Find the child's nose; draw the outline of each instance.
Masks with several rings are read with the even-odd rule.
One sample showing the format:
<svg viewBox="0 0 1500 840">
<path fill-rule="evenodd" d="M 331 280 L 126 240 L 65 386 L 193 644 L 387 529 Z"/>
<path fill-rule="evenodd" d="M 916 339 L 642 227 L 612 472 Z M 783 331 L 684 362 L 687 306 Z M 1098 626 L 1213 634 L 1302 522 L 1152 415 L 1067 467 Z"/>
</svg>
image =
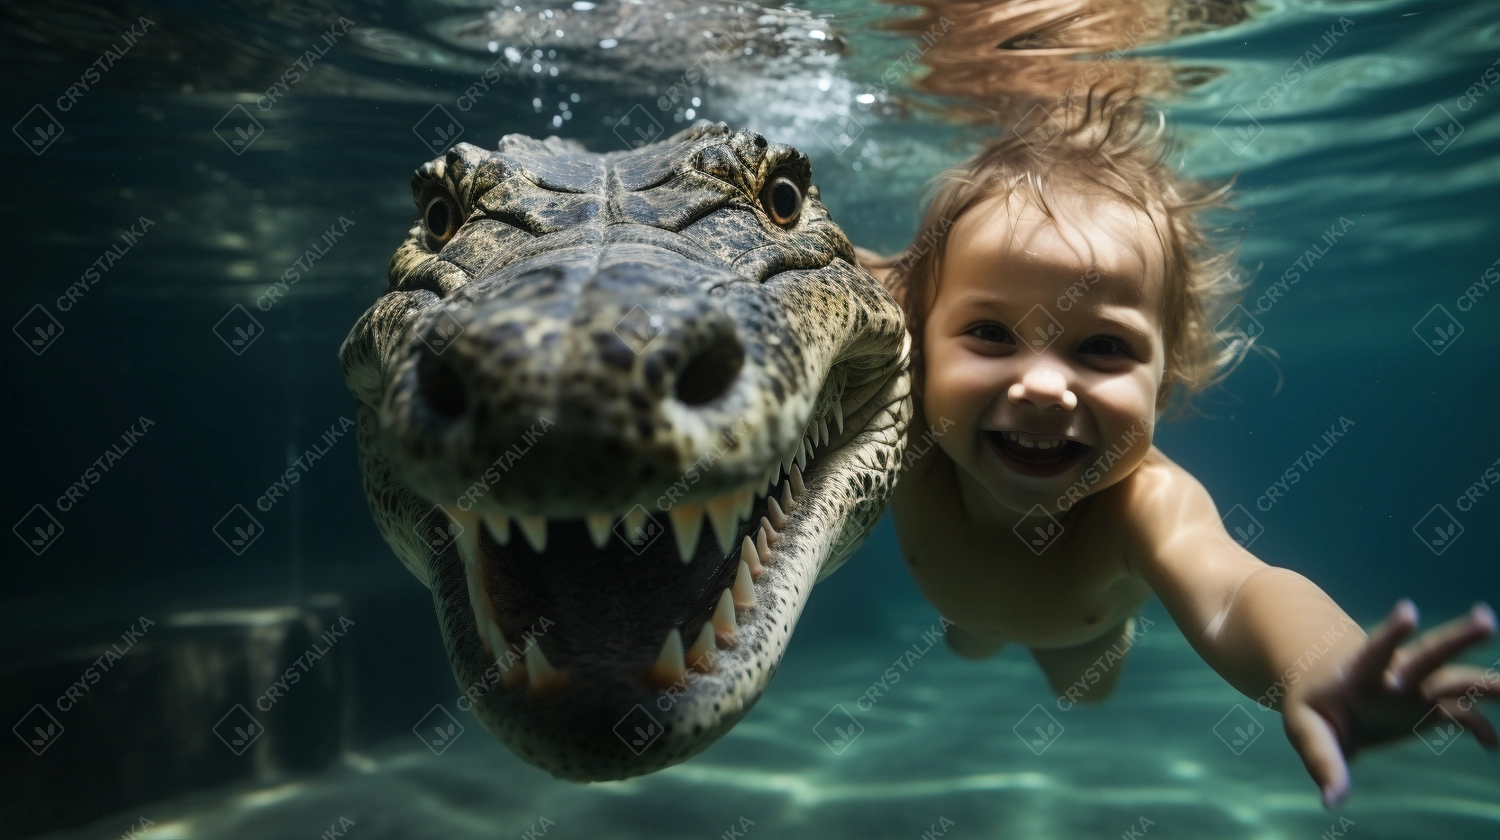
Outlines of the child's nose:
<svg viewBox="0 0 1500 840">
<path fill-rule="evenodd" d="M 1050 366 L 1036 365 L 1027 370 L 1018 382 L 1011 385 L 1007 393 L 1009 400 L 1018 405 L 1029 403 L 1039 409 L 1046 410 L 1055 407 L 1071 410 L 1077 407 L 1077 396 L 1068 386 L 1068 382 L 1062 371 Z"/>
</svg>

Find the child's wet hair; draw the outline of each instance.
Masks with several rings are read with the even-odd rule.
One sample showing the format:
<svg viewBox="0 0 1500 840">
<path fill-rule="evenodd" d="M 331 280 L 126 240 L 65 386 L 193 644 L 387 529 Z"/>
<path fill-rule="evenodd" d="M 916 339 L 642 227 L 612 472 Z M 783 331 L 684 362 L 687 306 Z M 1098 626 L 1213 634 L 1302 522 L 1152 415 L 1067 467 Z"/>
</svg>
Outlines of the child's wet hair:
<svg viewBox="0 0 1500 840">
<path fill-rule="evenodd" d="M 886 282 L 905 311 L 913 342 L 915 375 L 922 378 L 921 352 L 928 298 L 937 285 L 947 240 L 944 234 L 960 216 L 988 198 L 1019 195 L 1060 225 L 1055 206 L 1057 197 L 1082 193 L 1118 201 L 1149 218 L 1163 259 L 1162 321 L 1165 364 L 1160 407 L 1180 384 L 1184 400 L 1226 376 L 1247 348 L 1244 341 L 1223 341 L 1213 329 L 1244 289 L 1232 249 L 1215 249 L 1203 227 L 1204 212 L 1227 207 L 1228 183 L 1215 187 L 1179 178 L 1165 161 L 1173 146 L 1165 136 L 1163 119 L 1136 100 L 1112 102 L 1106 96 L 1075 113 L 1048 144 L 1010 134 L 990 144 L 976 156 L 936 178 L 917 238 L 904 253 L 874 261 L 872 268 L 891 270 Z"/>
</svg>

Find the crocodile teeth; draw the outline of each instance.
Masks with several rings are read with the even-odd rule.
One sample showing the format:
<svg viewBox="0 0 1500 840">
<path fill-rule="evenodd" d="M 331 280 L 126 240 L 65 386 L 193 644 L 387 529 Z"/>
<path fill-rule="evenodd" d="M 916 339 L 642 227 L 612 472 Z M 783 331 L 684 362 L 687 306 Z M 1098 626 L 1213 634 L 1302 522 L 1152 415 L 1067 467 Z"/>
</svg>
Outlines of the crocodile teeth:
<svg viewBox="0 0 1500 840">
<path fill-rule="evenodd" d="M 735 494 L 735 514 L 738 521 L 749 521 L 755 502 L 757 487 L 748 487 Z"/>
<path fill-rule="evenodd" d="M 508 545 L 510 537 L 510 516 L 500 514 L 491 514 L 484 517 L 485 525 L 493 540 L 502 547 Z"/>
<path fill-rule="evenodd" d="M 678 682 L 684 677 L 686 667 L 680 631 L 674 627 L 667 635 L 656 661 L 647 669 L 646 678 L 647 682 L 659 688 L 665 688 Z"/>
<path fill-rule="evenodd" d="M 798 498 L 806 495 L 806 489 L 800 469 L 794 469 L 789 476 L 793 498 Z"/>
<path fill-rule="evenodd" d="M 740 559 L 748 563 L 753 578 L 758 578 L 765 570 L 761 563 L 757 550 L 750 537 L 746 535 L 742 539 Z"/>
<path fill-rule="evenodd" d="M 784 512 L 791 513 L 795 508 L 795 500 L 792 495 L 790 483 L 785 481 L 782 485 L 781 501 L 780 505 Z"/>
<path fill-rule="evenodd" d="M 729 589 L 725 589 L 721 593 L 714 612 L 710 619 L 717 639 L 720 645 L 726 648 L 734 646 L 737 623 L 735 615 L 734 603 Z"/>
<path fill-rule="evenodd" d="M 821 438 L 821 443 L 825 446 L 829 443 L 830 439 L 828 424 L 826 418 L 820 418 L 818 423 L 819 427 L 819 431 Z"/>
<path fill-rule="evenodd" d="M 565 674 L 551 665 L 544 655 L 539 643 L 534 642 L 524 652 L 524 662 L 530 691 L 534 695 L 543 696 L 553 693 L 562 688 L 566 681 Z"/>
<path fill-rule="evenodd" d="M 679 504 L 667 511 L 675 534 L 680 559 L 683 564 L 690 563 L 693 559 L 699 540 L 703 519 L 703 506 L 691 504 Z"/>
<path fill-rule="evenodd" d="M 740 563 L 732 589 L 732 596 L 735 606 L 742 609 L 748 609 L 755 606 L 756 598 L 754 587 L 748 565 L 742 559 Z"/>
<path fill-rule="evenodd" d="M 602 549 L 605 545 L 611 532 L 613 521 L 610 515 L 600 514 L 602 515 L 589 515 L 584 518 L 593 544 L 596 548 Z"/>
<path fill-rule="evenodd" d="M 625 515 L 624 519 L 628 538 L 633 541 L 638 539 L 643 535 L 648 516 L 644 508 L 637 506 Z"/>
<path fill-rule="evenodd" d="M 757 551 L 763 563 L 770 564 L 772 558 L 768 534 L 772 530 L 768 527 L 763 527 L 757 531 Z"/>
<path fill-rule="evenodd" d="M 775 530 L 767 517 L 762 517 L 761 524 L 762 537 L 766 539 L 768 545 L 774 545 L 780 538 L 779 532 Z"/>
<path fill-rule="evenodd" d="M 805 468 L 807 460 L 806 446 L 807 442 L 805 438 L 799 442 L 793 465 L 794 468 Z"/>
<path fill-rule="evenodd" d="M 737 510 L 740 504 L 737 494 L 727 494 L 711 500 L 705 506 L 714 535 L 723 554 L 727 557 L 734 548 L 733 537 L 738 528 L 738 519 Z"/>
<path fill-rule="evenodd" d="M 696 641 L 686 653 L 686 663 L 694 670 L 701 673 L 706 673 L 713 670 L 717 649 L 715 643 L 715 633 L 711 623 L 704 622 Z"/>
<path fill-rule="evenodd" d="M 841 402 L 835 401 L 833 405 L 833 411 L 839 435 L 842 435 L 844 428 L 844 420 L 842 406 Z"/>
<path fill-rule="evenodd" d="M 771 497 L 767 497 L 767 516 L 772 526 L 778 530 L 784 527 L 787 517 L 775 499 Z"/>
<path fill-rule="evenodd" d="M 517 522 L 527 542 L 536 553 L 543 553 L 546 547 L 547 533 L 547 522 L 545 516 L 517 516 Z"/>
</svg>

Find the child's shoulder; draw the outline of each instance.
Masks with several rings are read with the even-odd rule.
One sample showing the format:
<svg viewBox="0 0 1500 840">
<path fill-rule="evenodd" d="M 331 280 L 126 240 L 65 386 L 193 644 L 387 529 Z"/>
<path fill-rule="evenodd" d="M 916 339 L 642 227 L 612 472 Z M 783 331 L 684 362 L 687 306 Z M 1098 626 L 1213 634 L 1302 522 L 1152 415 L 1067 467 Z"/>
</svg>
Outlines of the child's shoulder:
<svg viewBox="0 0 1500 840">
<path fill-rule="evenodd" d="M 1108 493 L 1116 518 L 1145 547 L 1158 545 L 1180 534 L 1184 527 L 1219 525 L 1219 514 L 1211 496 L 1201 482 L 1187 470 L 1153 446 L 1142 464 Z"/>
</svg>

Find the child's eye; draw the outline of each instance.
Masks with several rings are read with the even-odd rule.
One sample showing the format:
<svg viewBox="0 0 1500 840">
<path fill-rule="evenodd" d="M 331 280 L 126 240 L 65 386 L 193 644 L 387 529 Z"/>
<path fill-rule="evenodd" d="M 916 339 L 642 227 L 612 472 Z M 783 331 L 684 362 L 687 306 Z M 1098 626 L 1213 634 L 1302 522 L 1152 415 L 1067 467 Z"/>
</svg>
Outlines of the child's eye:
<svg viewBox="0 0 1500 840">
<path fill-rule="evenodd" d="M 967 334 L 989 343 L 1015 344 L 1015 339 L 1008 329 L 998 324 L 990 323 L 979 325 L 969 330 Z"/>
<path fill-rule="evenodd" d="M 1084 355 L 1117 357 L 1122 356 L 1134 358 L 1134 353 L 1128 344 L 1122 339 L 1116 336 L 1108 335 L 1102 335 L 1089 338 L 1080 345 L 1077 352 Z"/>
</svg>

